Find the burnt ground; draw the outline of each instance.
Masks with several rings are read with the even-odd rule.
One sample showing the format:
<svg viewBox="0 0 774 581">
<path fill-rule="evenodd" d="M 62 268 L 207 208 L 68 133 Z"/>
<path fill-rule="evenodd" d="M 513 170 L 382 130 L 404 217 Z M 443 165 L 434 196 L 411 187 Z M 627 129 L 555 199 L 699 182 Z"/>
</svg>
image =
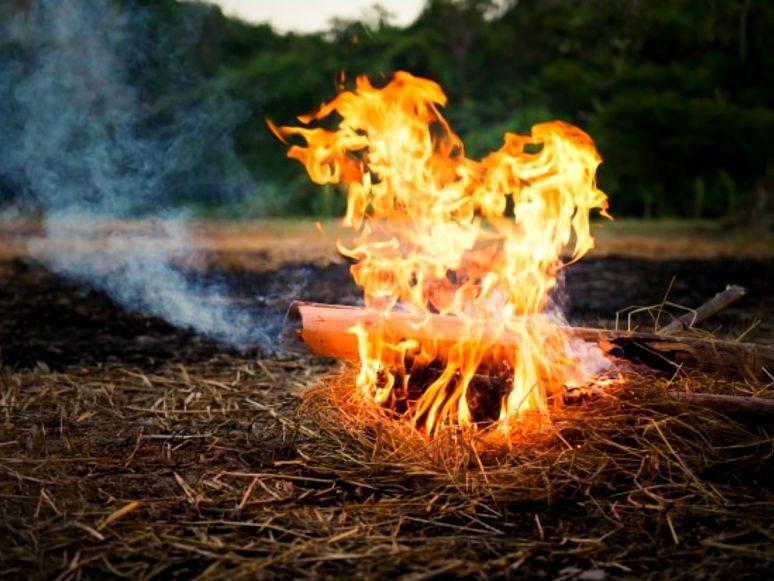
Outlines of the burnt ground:
<svg viewBox="0 0 774 581">
<path fill-rule="evenodd" d="M 331 367 L 314 359 L 290 358 L 260 346 L 233 349 L 144 315 L 123 311 L 104 294 L 76 281 L 63 279 L 35 262 L 17 259 L 0 263 L 0 574 L 18 578 L 139 577 L 364 577 L 523 576 L 546 579 L 663 578 L 770 578 L 774 570 L 774 479 L 772 426 L 742 423 L 718 414 L 683 408 L 641 395 L 654 386 L 641 384 L 617 404 L 593 403 L 548 443 L 520 448 L 484 477 L 464 463 L 414 464 L 394 451 L 379 430 L 364 430 L 359 438 L 341 434 L 331 411 L 312 413 L 298 395 Z M 763 321 L 747 338 L 768 343 L 774 342 L 774 260 L 647 260 L 616 256 L 585 259 L 566 272 L 567 314 L 573 324 L 612 326 L 616 310 L 660 302 L 674 277 L 669 300 L 695 306 L 730 283 L 746 286 L 750 294 L 706 325 L 719 336 L 737 336 L 758 320 Z M 215 275 L 230 282 L 236 300 L 274 331 L 290 299 L 353 303 L 358 299 L 345 265 L 286 264 L 274 271 L 222 270 Z M 684 378 L 684 384 L 706 390 L 765 393 L 765 386 L 717 384 L 710 377 Z M 289 297 L 288 287 L 303 289 Z"/>
<path fill-rule="evenodd" d="M 246 355 L 270 352 L 276 345 L 250 346 L 237 349 L 215 343 L 189 330 L 176 328 L 160 319 L 126 311 L 114 304 L 106 294 L 78 281 L 61 278 L 39 264 L 18 259 L 0 266 L 0 356 L 5 365 L 14 368 L 33 366 L 40 362 L 57 371 L 76 364 L 123 363 L 151 367 L 172 359 L 195 361 L 206 359 L 215 351 Z M 718 336 L 736 337 L 759 321 L 747 338 L 768 344 L 774 340 L 774 260 L 701 260 L 663 261 L 613 256 L 585 259 L 567 270 L 560 300 L 570 323 L 577 325 L 612 327 L 617 312 L 621 312 L 619 325 L 627 326 L 626 308 L 660 303 L 668 292 L 668 301 L 689 307 L 699 305 L 730 283 L 746 287 L 749 294 L 703 326 Z M 276 337 L 290 301 L 296 299 L 343 304 L 356 304 L 360 295 L 344 263 L 319 266 L 310 263 L 286 264 L 274 271 L 246 270 L 213 271 L 213 276 L 227 283 L 236 304 L 250 312 L 270 337 Z M 643 328 L 653 328 L 653 320 L 644 312 L 632 321 Z M 662 314 L 661 324 L 669 319 Z"/>
</svg>

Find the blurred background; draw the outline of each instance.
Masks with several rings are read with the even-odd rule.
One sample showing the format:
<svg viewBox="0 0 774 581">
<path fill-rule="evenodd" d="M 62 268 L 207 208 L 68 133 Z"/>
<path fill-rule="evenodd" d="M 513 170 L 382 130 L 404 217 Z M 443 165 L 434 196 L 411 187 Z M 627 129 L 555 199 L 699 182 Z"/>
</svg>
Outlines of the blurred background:
<svg viewBox="0 0 774 581">
<path fill-rule="evenodd" d="M 578 125 L 592 135 L 604 159 L 599 178 L 617 217 L 722 219 L 729 224 L 770 232 L 774 219 L 774 3 L 755 0 L 509 0 L 399 0 L 366 6 L 351 2 L 275 2 L 222 0 L 218 3 L 168 0 L 108 0 L 100 3 L 101 20 L 90 21 L 83 2 L 5 0 L 0 8 L 0 64 L 0 207 L 34 210 L 43 188 L 38 182 L 42 167 L 51 168 L 52 156 L 40 157 L 41 130 L 58 155 L 103 155 L 83 148 L 94 137 L 69 130 L 61 140 L 43 123 L 30 138 L 30 104 L 47 98 L 46 110 L 56 118 L 60 100 L 70 103 L 84 91 L 99 98 L 87 97 L 79 118 L 100 117 L 99 138 L 152 140 L 154 148 L 144 154 L 148 162 L 166 166 L 143 203 L 131 204 L 124 214 L 140 215 L 173 205 L 198 215 L 231 217 L 334 216 L 341 214 L 345 200 L 332 188 L 315 187 L 265 127 L 265 116 L 284 124 L 335 95 L 338 74 L 386 79 L 399 68 L 440 82 L 450 99 L 445 113 L 474 159 L 499 146 L 505 131 L 527 132 L 535 122 L 560 118 Z M 112 49 L 111 79 L 120 78 L 119 89 L 106 91 L 100 69 L 87 59 L 75 59 L 79 91 L 67 84 L 29 84 L 42 66 L 67 50 L 67 37 L 40 33 L 42 18 L 60 27 L 63 17 L 49 18 L 52 10 L 64 11 L 71 3 L 72 38 L 104 34 Z M 135 150 L 112 161 L 113 171 L 136 174 L 144 156 Z M 78 180 L 83 168 L 66 166 L 53 177 Z M 130 87 L 131 107 L 121 102 Z"/>
</svg>

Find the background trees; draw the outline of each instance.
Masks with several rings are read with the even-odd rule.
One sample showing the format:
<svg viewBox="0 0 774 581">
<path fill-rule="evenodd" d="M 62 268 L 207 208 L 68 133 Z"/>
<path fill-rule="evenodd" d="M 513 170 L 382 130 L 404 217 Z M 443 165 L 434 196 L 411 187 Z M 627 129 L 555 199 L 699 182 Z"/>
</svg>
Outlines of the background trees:
<svg viewBox="0 0 774 581">
<path fill-rule="evenodd" d="M 717 217 L 733 213 L 759 198 L 770 176 L 774 147 L 773 4 L 749 0 L 715 0 L 706 3 L 687 0 L 520 0 L 503 3 L 486 0 L 429 0 L 417 21 L 404 29 L 391 25 L 389 12 L 377 7 L 360 21 L 334 21 L 327 32 L 318 34 L 279 34 L 266 24 L 253 25 L 224 17 L 216 6 L 189 3 L 114 0 L 124 11 L 140 11 L 153 24 L 143 29 L 145 59 L 134 59 L 130 74 L 156 118 L 184 114 L 192 101 L 225 96 L 246 111 L 233 132 L 237 153 L 255 181 L 248 206 L 263 214 L 329 214 L 339 212 L 341 201 L 334 191 L 313 187 L 264 127 L 264 116 L 283 124 L 334 95 L 338 74 L 380 76 L 401 68 L 439 81 L 451 99 L 446 114 L 467 145 L 469 155 L 478 156 L 499 145 L 504 130 L 527 131 L 534 122 L 558 118 L 577 124 L 592 134 L 605 160 L 600 173 L 601 186 L 610 194 L 615 215 Z M 2 54 L 12 50 L 11 41 L 0 41 Z"/>
</svg>

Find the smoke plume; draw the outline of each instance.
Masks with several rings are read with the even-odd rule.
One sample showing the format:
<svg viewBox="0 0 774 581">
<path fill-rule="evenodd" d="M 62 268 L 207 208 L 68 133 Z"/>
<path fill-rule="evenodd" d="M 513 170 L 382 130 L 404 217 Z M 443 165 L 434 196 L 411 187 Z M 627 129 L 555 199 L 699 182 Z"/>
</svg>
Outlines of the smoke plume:
<svg viewBox="0 0 774 581">
<path fill-rule="evenodd" d="M 30 248 L 34 255 L 58 272 L 101 288 L 125 308 L 149 313 L 233 345 L 267 340 L 254 316 L 231 306 L 224 286 L 194 279 L 177 265 L 196 263 L 197 257 L 189 249 L 189 217 L 196 206 L 233 204 L 256 188 L 235 152 L 232 141 L 233 129 L 248 113 L 210 83 L 189 61 L 195 54 L 209 7 L 191 4 L 174 23 L 167 23 L 152 12 L 152 5 L 124 0 L 97 2 L 90 0 L 11 0 L 0 9 L 0 189 L 13 192 L 18 202 L 39 208 L 43 221 L 43 237 Z M 173 10 L 173 2 L 157 3 Z"/>
</svg>

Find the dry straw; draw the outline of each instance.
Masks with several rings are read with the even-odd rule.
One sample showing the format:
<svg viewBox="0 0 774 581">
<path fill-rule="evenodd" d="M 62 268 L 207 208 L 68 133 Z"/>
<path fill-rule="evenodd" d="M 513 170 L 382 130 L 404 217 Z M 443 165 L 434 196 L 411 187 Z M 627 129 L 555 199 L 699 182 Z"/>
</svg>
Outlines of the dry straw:
<svg viewBox="0 0 774 581">
<path fill-rule="evenodd" d="M 772 426 L 739 421 L 674 399 L 667 390 L 771 395 L 772 387 L 683 373 L 671 379 L 632 371 L 610 397 L 566 407 L 538 429 L 524 430 L 507 448 L 486 446 L 479 438 L 450 433 L 430 442 L 371 408 L 351 405 L 351 385 L 325 363 L 310 359 L 274 360 L 214 354 L 208 361 L 163 363 L 152 371 L 115 364 L 69 369 L 65 372 L 4 370 L 0 378 L 0 569 L 13 576 L 76 578 L 93 576 L 243 578 L 284 576 L 425 578 L 445 574 L 479 577 L 506 574 L 590 579 L 608 576 L 691 578 L 765 577 L 772 568 L 772 452 Z"/>
</svg>

